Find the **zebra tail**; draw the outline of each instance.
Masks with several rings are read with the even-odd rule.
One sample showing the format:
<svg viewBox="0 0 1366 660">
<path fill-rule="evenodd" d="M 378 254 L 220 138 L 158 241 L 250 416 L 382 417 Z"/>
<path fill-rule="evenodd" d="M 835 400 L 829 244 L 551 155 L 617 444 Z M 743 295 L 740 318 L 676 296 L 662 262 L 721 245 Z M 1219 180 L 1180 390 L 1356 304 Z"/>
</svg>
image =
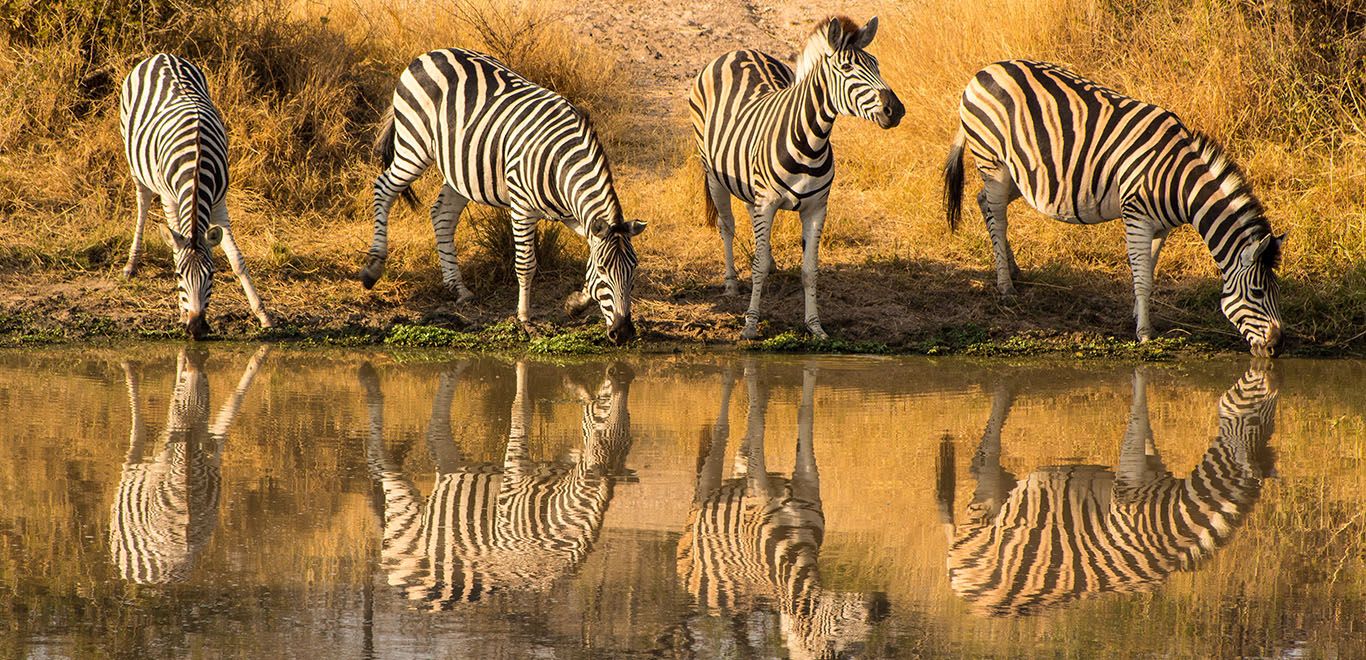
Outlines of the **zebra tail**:
<svg viewBox="0 0 1366 660">
<path fill-rule="evenodd" d="M 391 105 L 382 119 L 379 130 L 373 145 L 373 154 L 379 159 L 386 170 L 391 166 L 395 158 L 395 122 L 394 109 Z M 407 186 L 400 195 L 409 206 L 414 211 L 419 210 L 419 203 L 418 196 Z"/>
<path fill-rule="evenodd" d="M 963 158 L 966 135 L 964 130 L 960 128 L 950 148 L 943 172 L 944 182 L 943 196 L 947 219 L 951 233 L 955 232 L 961 215 L 963 189 L 964 185 L 963 168 Z"/>
<path fill-rule="evenodd" d="M 712 228 L 717 227 L 718 219 L 718 211 L 713 199 L 712 199 L 708 185 L 708 175 L 706 167 L 702 165 L 701 169 L 700 186 L 700 192 L 704 202 L 704 215 L 707 225 Z"/>
</svg>

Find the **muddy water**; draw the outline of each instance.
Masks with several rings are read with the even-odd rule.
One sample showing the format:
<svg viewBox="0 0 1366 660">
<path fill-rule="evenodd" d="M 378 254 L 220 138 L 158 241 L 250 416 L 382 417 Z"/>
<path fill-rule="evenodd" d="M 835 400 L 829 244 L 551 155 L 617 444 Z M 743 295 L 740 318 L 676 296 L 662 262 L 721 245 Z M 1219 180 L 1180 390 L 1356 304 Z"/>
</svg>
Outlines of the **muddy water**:
<svg viewBox="0 0 1366 660">
<path fill-rule="evenodd" d="M 1269 369 L 1240 360 L 1154 366 L 976 362 L 958 360 L 712 356 L 523 362 L 427 354 L 150 345 L 121 349 L 0 351 L 0 656 L 589 657 L 782 657 L 976 655 L 1366 656 L 1366 363 L 1281 361 Z"/>
</svg>

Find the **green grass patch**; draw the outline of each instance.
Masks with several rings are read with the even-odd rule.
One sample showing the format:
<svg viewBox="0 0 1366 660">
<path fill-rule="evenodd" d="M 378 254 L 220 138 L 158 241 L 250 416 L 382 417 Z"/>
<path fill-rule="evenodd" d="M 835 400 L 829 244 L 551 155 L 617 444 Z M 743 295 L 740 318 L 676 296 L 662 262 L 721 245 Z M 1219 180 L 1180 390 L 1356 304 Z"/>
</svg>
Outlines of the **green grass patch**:
<svg viewBox="0 0 1366 660">
<path fill-rule="evenodd" d="M 604 353 L 612 348 L 607 344 L 606 331 L 600 327 L 592 329 L 572 331 L 534 339 L 530 342 L 529 352 L 534 354 L 549 355 L 584 355 Z"/>
<path fill-rule="evenodd" d="M 889 354 L 897 352 L 882 342 L 849 340 L 838 338 L 818 339 L 811 335 L 796 331 L 787 331 L 768 339 L 746 346 L 747 350 L 763 352 L 790 353 L 870 354 Z"/>
</svg>

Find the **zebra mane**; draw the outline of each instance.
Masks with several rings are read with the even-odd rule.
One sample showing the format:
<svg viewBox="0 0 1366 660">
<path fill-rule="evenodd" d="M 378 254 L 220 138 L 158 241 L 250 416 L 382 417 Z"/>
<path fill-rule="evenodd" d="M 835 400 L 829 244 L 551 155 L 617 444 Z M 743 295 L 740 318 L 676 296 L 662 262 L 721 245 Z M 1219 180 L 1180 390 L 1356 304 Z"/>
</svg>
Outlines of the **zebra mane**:
<svg viewBox="0 0 1366 660">
<path fill-rule="evenodd" d="M 1244 227 L 1261 228 L 1267 235 L 1272 233 L 1270 225 L 1265 216 L 1265 209 L 1253 191 L 1243 172 L 1217 141 L 1207 134 L 1192 130 L 1191 144 L 1209 169 L 1212 176 L 1219 181 L 1220 188 L 1229 198 L 1231 204 L 1237 206 L 1239 214 L 1239 226 Z M 1269 267 L 1274 268 L 1279 264 L 1280 258 L 1279 241 L 1273 243 L 1262 255 L 1262 259 Z"/>
<path fill-rule="evenodd" d="M 803 50 L 798 60 L 796 75 L 796 80 L 801 81 L 819 64 L 821 60 L 835 51 L 828 40 L 827 31 L 829 24 L 833 21 L 838 21 L 841 25 L 846 42 L 856 34 L 860 28 L 858 24 L 846 15 L 834 15 L 819 20 L 808 36 Z"/>
</svg>

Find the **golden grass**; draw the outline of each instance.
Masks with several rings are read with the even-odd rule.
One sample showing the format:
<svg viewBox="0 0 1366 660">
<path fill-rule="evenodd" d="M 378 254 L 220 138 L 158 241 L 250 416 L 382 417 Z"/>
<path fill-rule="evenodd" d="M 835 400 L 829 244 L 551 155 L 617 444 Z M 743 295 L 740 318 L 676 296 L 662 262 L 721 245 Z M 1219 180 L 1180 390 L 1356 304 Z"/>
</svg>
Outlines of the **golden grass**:
<svg viewBox="0 0 1366 660">
<path fill-rule="evenodd" d="M 347 278 L 369 243 L 369 186 L 378 169 L 366 150 L 399 70 L 416 55 L 435 47 L 459 45 L 486 50 L 589 110 L 615 164 L 626 213 L 652 222 L 637 246 L 650 279 L 638 292 L 647 299 L 719 282 L 719 249 L 713 233 L 701 223 L 695 159 L 683 116 L 641 117 L 626 111 L 633 91 L 628 68 L 558 19 L 560 7 L 552 2 L 313 0 L 238 0 L 185 27 L 96 52 L 94 68 L 73 41 L 10 42 L 0 54 L 0 215 L 0 268 L 115 276 L 129 240 L 133 200 L 120 150 L 113 91 L 127 67 L 156 48 L 182 52 L 202 64 L 231 131 L 233 187 L 228 200 L 235 231 L 269 300 L 304 303 L 310 296 L 291 281 Z M 882 29 L 872 48 L 908 112 L 900 127 L 887 133 L 857 120 L 843 119 L 834 136 L 840 167 L 821 255 L 825 265 L 870 266 L 874 272 L 908 263 L 940 264 L 965 290 L 991 268 L 989 241 L 977 222 L 949 236 L 940 206 L 940 168 L 955 128 L 957 95 L 976 68 L 1012 56 L 1052 60 L 1140 99 L 1166 105 L 1193 127 L 1219 138 L 1253 181 L 1277 231 L 1287 231 L 1285 315 L 1302 335 L 1319 344 L 1345 343 L 1366 323 L 1366 137 L 1362 130 L 1362 14 L 1353 3 L 1239 3 L 1217 0 L 1136 3 L 1119 0 L 986 0 L 972 3 L 918 0 L 881 6 Z M 1016 203 L 1011 234 L 1025 272 L 1066 283 L 1096 278 L 1128 284 L 1120 227 L 1081 228 L 1049 221 Z M 1199 324 L 1223 324 L 1208 297 L 1216 269 L 1195 233 L 1182 230 L 1163 253 L 1158 299 L 1193 311 Z M 429 223 L 424 210 L 395 212 L 391 227 L 390 281 L 438 282 Z M 457 238 L 463 263 L 500 264 L 506 255 L 489 254 L 501 241 L 477 241 L 473 222 L 464 222 Z M 799 253 L 799 227 L 785 219 L 776 226 L 775 251 L 781 267 Z M 436 179 L 428 175 L 416 187 L 423 200 L 433 199 Z M 579 240 L 562 241 L 574 257 L 583 255 Z M 743 262 L 750 245 L 742 227 L 738 247 Z M 153 263 L 166 263 L 165 248 L 153 246 Z M 477 282 L 484 268 L 465 268 Z"/>
</svg>

